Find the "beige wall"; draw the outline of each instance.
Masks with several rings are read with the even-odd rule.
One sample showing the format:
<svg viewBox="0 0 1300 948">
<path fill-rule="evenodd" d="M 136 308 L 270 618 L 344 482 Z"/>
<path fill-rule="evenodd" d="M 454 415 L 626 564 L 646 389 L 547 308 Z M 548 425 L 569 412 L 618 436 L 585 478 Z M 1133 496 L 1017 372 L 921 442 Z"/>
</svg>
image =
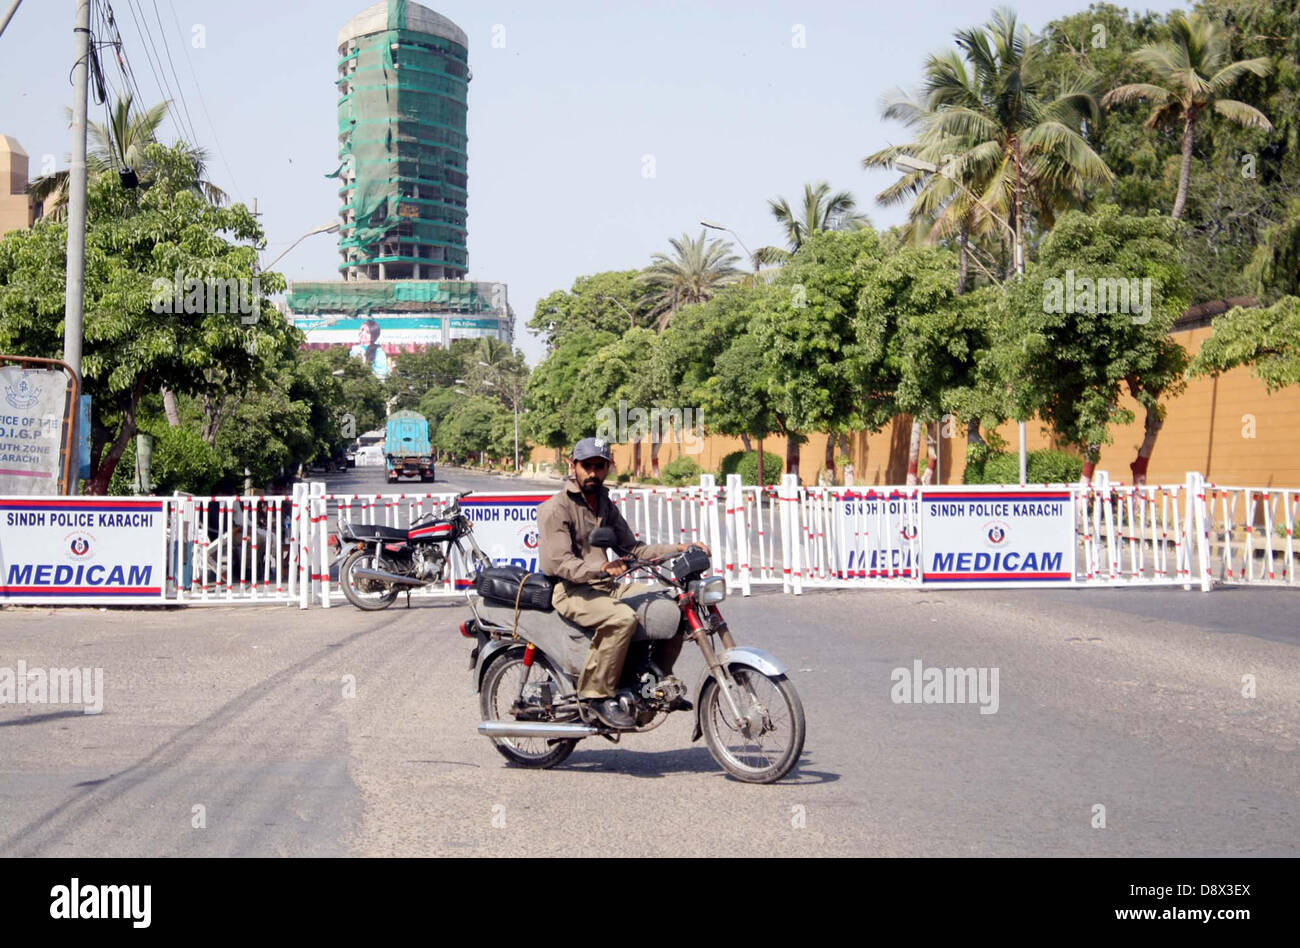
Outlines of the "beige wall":
<svg viewBox="0 0 1300 948">
<path fill-rule="evenodd" d="M 1197 470 L 1219 485 L 1300 487 L 1300 385 L 1270 395 L 1247 367 L 1213 379 L 1192 379 L 1182 395 L 1168 403 L 1166 421 L 1152 455 L 1147 478 L 1149 483 L 1182 482 L 1188 470 Z M 910 419 L 901 416 L 879 433 L 857 432 L 851 439 L 856 484 L 899 484 L 905 482 Z M 1122 404 L 1137 415 L 1131 425 L 1112 427 L 1112 443 L 1103 448 L 1097 469 L 1108 471 L 1115 482 L 1131 481 L 1130 465 L 1142 440 L 1143 414 L 1127 396 Z M 960 483 L 965 463 L 965 427 L 957 424 L 955 437 L 941 441 L 940 483 Z M 826 435 L 812 434 L 801 448 L 799 473 L 803 483 L 815 483 L 824 462 Z M 711 437 L 703 440 L 703 453 L 693 456 L 703 469 L 716 472 L 723 456 L 742 447 L 738 438 Z M 1207 327 L 1173 333 L 1193 357 L 1212 330 Z M 1030 451 L 1054 446 L 1041 424 L 1030 421 L 1028 443 Z M 615 460 L 620 471 L 632 471 L 631 445 L 615 445 Z M 1016 424 L 1007 422 L 998 432 L 1013 452 L 1017 444 Z M 785 438 L 766 438 L 764 449 L 785 458 Z M 680 454 L 677 444 L 664 444 L 660 452 L 661 467 Z M 534 462 L 553 462 L 554 449 L 538 448 L 531 455 Z M 649 444 L 642 446 L 642 472 L 649 473 Z"/>
</svg>

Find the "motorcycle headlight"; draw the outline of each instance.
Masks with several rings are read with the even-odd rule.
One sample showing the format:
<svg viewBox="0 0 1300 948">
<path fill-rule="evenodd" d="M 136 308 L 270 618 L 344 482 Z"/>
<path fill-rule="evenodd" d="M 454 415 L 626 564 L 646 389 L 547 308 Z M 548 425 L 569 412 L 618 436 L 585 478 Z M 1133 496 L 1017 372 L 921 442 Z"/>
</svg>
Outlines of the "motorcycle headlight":
<svg viewBox="0 0 1300 948">
<path fill-rule="evenodd" d="M 717 576 L 692 582 L 690 588 L 699 603 L 703 605 L 714 605 L 723 601 L 726 597 L 726 585 L 724 577 Z"/>
</svg>

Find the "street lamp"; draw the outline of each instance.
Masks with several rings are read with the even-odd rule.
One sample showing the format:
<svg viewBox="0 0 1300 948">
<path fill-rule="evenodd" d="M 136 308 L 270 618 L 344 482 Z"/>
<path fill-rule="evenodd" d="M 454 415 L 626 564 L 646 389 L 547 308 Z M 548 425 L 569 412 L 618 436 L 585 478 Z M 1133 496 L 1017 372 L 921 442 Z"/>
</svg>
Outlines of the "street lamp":
<svg viewBox="0 0 1300 948">
<path fill-rule="evenodd" d="M 512 399 L 511 404 L 514 417 L 514 466 L 516 474 L 520 472 L 519 440 L 519 420 L 518 377 L 512 373 Z M 491 369 L 494 367 L 480 360 L 478 366 Z M 489 380 L 484 380 L 483 384 L 487 386 L 498 387 Z"/>
<path fill-rule="evenodd" d="M 894 157 L 893 164 L 904 171 L 923 173 L 939 173 L 965 193 L 993 219 L 1009 233 L 1012 239 L 1014 251 L 1015 271 L 1018 279 L 1023 279 L 1025 269 L 1023 247 L 1019 216 L 1015 227 L 998 215 L 955 177 L 931 162 L 907 154 L 899 154 Z M 1019 479 L 1021 487 L 1027 484 L 1027 422 L 1018 421 L 1019 449 Z"/>
<path fill-rule="evenodd" d="M 635 318 L 631 312 L 616 298 L 606 295 L 601 295 L 596 297 L 597 301 L 602 300 L 612 302 L 629 317 L 630 328 L 635 328 Z"/>
<path fill-rule="evenodd" d="M 337 221 L 330 224 L 322 225 L 311 230 L 299 237 L 267 265 L 261 269 L 264 271 L 269 270 L 300 243 L 308 237 L 323 233 L 334 233 L 339 230 L 340 225 Z"/>
<path fill-rule="evenodd" d="M 754 267 L 756 282 L 757 282 L 760 266 L 758 259 L 749 249 L 744 243 L 735 231 L 721 224 L 707 220 L 701 220 L 700 222 L 703 227 L 728 233 L 732 235 L 740 245 L 747 255 Z"/>
</svg>

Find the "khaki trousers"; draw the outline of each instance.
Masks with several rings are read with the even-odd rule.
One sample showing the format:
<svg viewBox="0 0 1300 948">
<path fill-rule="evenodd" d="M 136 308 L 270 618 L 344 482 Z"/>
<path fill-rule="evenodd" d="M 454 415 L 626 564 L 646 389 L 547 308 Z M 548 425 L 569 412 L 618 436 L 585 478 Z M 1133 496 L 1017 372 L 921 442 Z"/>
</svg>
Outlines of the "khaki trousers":
<svg viewBox="0 0 1300 948">
<path fill-rule="evenodd" d="M 554 586 L 553 605 L 559 614 L 583 627 L 594 631 L 587 659 L 578 681 L 578 697 L 585 699 L 611 698 L 615 695 L 628 650 L 638 624 L 637 615 L 630 606 L 618 600 L 657 588 L 644 584 L 619 584 L 612 583 L 578 584 L 561 581 Z M 681 639 L 655 643 L 655 662 L 665 674 L 669 674 L 681 648 Z"/>
</svg>

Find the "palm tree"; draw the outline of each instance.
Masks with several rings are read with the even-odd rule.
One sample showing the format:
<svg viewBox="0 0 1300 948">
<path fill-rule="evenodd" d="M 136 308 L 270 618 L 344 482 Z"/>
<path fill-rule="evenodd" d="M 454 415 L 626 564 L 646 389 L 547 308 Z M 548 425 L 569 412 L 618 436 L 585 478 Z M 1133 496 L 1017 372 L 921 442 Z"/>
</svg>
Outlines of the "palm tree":
<svg viewBox="0 0 1300 948">
<path fill-rule="evenodd" d="M 1177 192 L 1171 216 L 1179 220 L 1184 209 L 1190 178 L 1195 126 L 1202 113 L 1211 110 L 1236 125 L 1272 130 L 1272 125 L 1263 113 L 1248 104 L 1223 97 L 1247 73 L 1264 78 L 1272 72 L 1272 62 L 1266 57 L 1231 62 L 1229 31 L 1221 24 L 1202 15 L 1177 13 L 1170 18 L 1171 40 L 1146 45 L 1132 54 L 1132 60 L 1155 75 L 1156 83 L 1128 83 L 1112 90 L 1102 99 L 1105 107 L 1146 99 L 1155 106 L 1144 126 L 1153 129 L 1182 124 L 1180 173 Z"/>
<path fill-rule="evenodd" d="M 831 230 L 853 230 L 870 226 L 870 220 L 864 215 L 856 212 L 856 200 L 849 191 L 831 192 L 829 183 L 822 181 L 815 185 L 805 184 L 801 212 L 797 214 L 784 196 L 769 200 L 770 211 L 785 232 L 788 250 L 774 247 L 762 247 L 755 254 L 756 262 L 767 264 L 782 263 L 799 250 L 810 234 Z"/>
<path fill-rule="evenodd" d="M 108 123 L 90 122 L 88 128 L 87 170 L 92 176 L 109 170 L 127 168 L 135 170 L 143 182 L 148 177 L 149 169 L 144 149 L 157 141 L 157 131 L 166 117 L 170 102 L 162 102 L 142 111 L 138 109 L 133 112 L 133 96 L 115 100 Z M 46 216 L 61 216 L 66 211 L 68 170 L 63 170 L 35 179 L 28 189 L 35 200 L 44 203 Z M 187 152 L 195 165 L 194 190 L 211 203 L 219 206 L 230 200 L 224 191 L 206 179 L 207 151 L 192 146 Z"/>
<path fill-rule="evenodd" d="M 1042 226 L 1050 227 L 1061 208 L 1085 201 L 1090 188 L 1112 182 L 1113 174 L 1079 132 L 1083 123 L 1098 121 L 1099 111 L 1087 80 L 1082 78 L 1049 99 L 1045 43 L 1018 24 L 1014 12 L 1000 8 L 986 26 L 955 33 L 957 49 L 927 58 L 922 98 L 909 109 L 899 106 L 891 116 L 911 120 L 918 130 L 917 142 L 927 160 L 943 165 L 946 177 L 965 185 L 974 196 L 968 206 L 940 182 L 924 183 L 920 175 L 910 174 L 881 197 L 915 192 L 918 201 L 913 208 L 919 218 L 934 215 L 942 233 L 949 233 L 967 218 L 976 229 L 998 219 L 1006 220 L 1017 243 L 1023 232 L 1031 204 Z M 901 147 L 869 155 L 867 164 L 891 164 Z"/>
<path fill-rule="evenodd" d="M 970 175 L 960 160 L 973 145 L 969 139 L 939 138 L 932 132 L 935 120 L 924 92 L 909 95 L 896 88 L 881 100 L 882 118 L 899 120 L 917 132 L 917 139 L 902 145 L 890 146 L 864 158 L 862 163 L 865 168 L 894 168 L 897 156 L 906 155 L 940 167 L 942 174 L 910 170 L 876 196 L 877 203 L 887 207 L 911 200 L 908 231 L 912 241 L 933 243 L 956 235 L 959 257 L 959 266 L 956 292 L 963 295 L 968 285 L 969 264 L 972 259 L 992 279 L 992 275 L 973 253 L 972 236 L 998 235 L 999 226 L 991 216 L 972 199 L 971 194 L 982 185 L 980 181 L 959 179 L 959 172 Z M 965 63 L 956 58 L 953 68 L 965 73 Z"/>
<path fill-rule="evenodd" d="M 662 331 L 677 311 L 686 305 L 703 302 L 713 297 L 719 288 L 744 276 L 734 265 L 741 259 L 732 252 L 732 244 L 720 239 L 708 240 L 703 229 L 695 240 L 684 233 L 681 238 L 670 240 L 673 254 L 655 253 L 651 265 L 639 278 L 653 288 L 649 297 L 652 305 L 651 315 L 658 317 L 655 331 Z"/>
</svg>

